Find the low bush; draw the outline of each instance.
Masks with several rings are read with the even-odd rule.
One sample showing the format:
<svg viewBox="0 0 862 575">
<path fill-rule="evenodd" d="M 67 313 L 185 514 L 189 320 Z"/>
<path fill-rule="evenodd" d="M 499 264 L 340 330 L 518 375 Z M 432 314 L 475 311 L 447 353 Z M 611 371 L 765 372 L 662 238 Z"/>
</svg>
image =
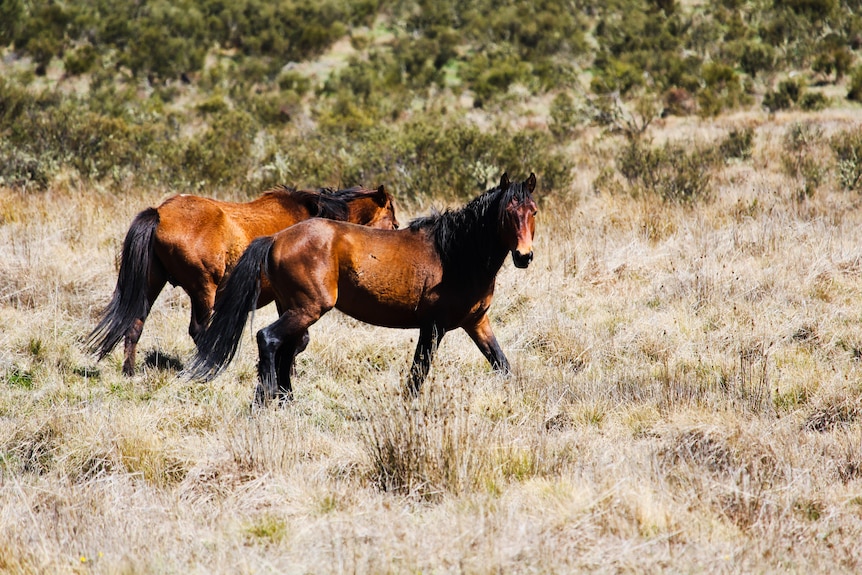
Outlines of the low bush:
<svg viewBox="0 0 862 575">
<path fill-rule="evenodd" d="M 754 133 L 753 128 L 748 127 L 743 129 L 734 129 L 729 132 L 726 138 L 719 143 L 718 150 L 719 155 L 725 159 L 738 159 L 745 160 L 751 157 Z"/>
<path fill-rule="evenodd" d="M 800 108 L 806 111 L 819 111 L 825 109 L 829 104 L 829 100 L 822 92 L 804 92 L 800 99 L 799 104 Z"/>
<path fill-rule="evenodd" d="M 566 92 L 561 92 L 555 96 L 551 104 L 549 112 L 549 129 L 553 135 L 558 140 L 564 140 L 572 137 L 584 121 L 584 114 L 580 112 L 573 98 Z"/>
<path fill-rule="evenodd" d="M 704 117 L 716 116 L 724 110 L 736 108 L 748 101 L 740 77 L 732 67 L 721 63 L 714 62 L 703 65 L 703 78 L 705 85 L 697 94 L 699 114 Z"/>
<path fill-rule="evenodd" d="M 790 108 L 800 101 L 800 97 L 804 90 L 804 86 L 800 82 L 793 80 L 787 80 L 780 82 L 776 90 L 767 92 L 764 97 L 763 102 L 763 106 L 773 113 L 779 110 L 785 110 Z"/>
<path fill-rule="evenodd" d="M 862 102 L 862 64 L 853 69 L 848 88 L 847 99 L 849 100 L 858 102 Z"/>
<path fill-rule="evenodd" d="M 838 133 L 831 137 L 829 143 L 836 158 L 838 179 L 843 189 L 848 190 L 862 190 L 862 127 L 850 130 Z"/>
<path fill-rule="evenodd" d="M 812 197 L 823 181 L 826 173 L 823 161 L 818 155 L 823 139 L 822 129 L 812 124 L 794 123 L 783 137 L 782 146 L 785 153 L 782 156 L 782 163 L 784 171 L 787 175 L 798 180 L 802 184 L 796 198 L 800 200 Z"/>
<path fill-rule="evenodd" d="M 658 147 L 653 147 L 643 141 L 632 139 L 618 152 L 616 159 L 617 168 L 629 184 L 629 191 L 635 195 L 646 194 L 654 194 L 664 201 L 690 204 L 709 199 L 711 192 L 710 184 L 712 171 L 719 157 L 714 148 L 671 143 Z"/>
</svg>

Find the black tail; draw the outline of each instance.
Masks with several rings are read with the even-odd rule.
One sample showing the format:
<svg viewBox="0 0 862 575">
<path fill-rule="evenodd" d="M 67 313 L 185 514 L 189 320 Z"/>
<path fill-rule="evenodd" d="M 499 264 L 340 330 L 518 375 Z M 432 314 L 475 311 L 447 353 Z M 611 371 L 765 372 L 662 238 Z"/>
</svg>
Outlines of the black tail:
<svg viewBox="0 0 862 575">
<path fill-rule="evenodd" d="M 86 339 L 86 346 L 90 353 L 97 354 L 99 361 L 106 356 L 128 332 L 136 319 L 148 315 L 150 303 L 147 297 L 147 282 L 154 256 L 153 245 L 154 232 L 160 221 L 158 211 L 154 208 L 148 208 L 137 215 L 130 226 L 124 241 L 121 256 L 117 284 L 110 302 L 102 313 L 98 324 Z"/>
<path fill-rule="evenodd" d="M 268 259 L 273 242 L 273 236 L 266 236 L 255 239 L 247 248 L 228 277 L 225 283 L 220 287 L 209 323 L 196 342 L 198 351 L 185 372 L 190 379 L 209 380 L 217 376 L 226 368 L 237 352 L 248 316 L 256 307 L 260 292 L 261 274 L 264 266 Z"/>
</svg>

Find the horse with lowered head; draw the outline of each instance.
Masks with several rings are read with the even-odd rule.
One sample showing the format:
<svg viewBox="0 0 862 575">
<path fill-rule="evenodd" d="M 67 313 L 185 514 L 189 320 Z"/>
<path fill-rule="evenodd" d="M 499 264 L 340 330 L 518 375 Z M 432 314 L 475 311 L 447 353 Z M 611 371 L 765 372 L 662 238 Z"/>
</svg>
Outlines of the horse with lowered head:
<svg viewBox="0 0 862 575">
<path fill-rule="evenodd" d="M 160 206 L 142 211 L 134 219 L 126 235 L 120 257 L 118 279 L 111 301 L 102 312 L 98 324 L 87 338 L 88 348 L 101 360 L 124 338 L 123 374 L 134 374 L 136 348 L 151 307 L 166 283 L 182 287 L 192 300 L 189 333 L 196 342 L 211 313 L 219 283 L 229 274 L 242 253 L 253 239 L 271 234 L 309 218 L 318 217 L 392 230 L 398 227 L 392 198 L 381 186 L 375 190 L 366 188 L 303 190 L 280 186 L 266 192 L 252 201 L 241 203 L 223 201 L 192 195 L 178 195 L 165 200 Z M 272 294 L 265 285 L 256 304 L 259 308 L 273 300 Z"/>
<path fill-rule="evenodd" d="M 464 328 L 495 370 L 509 372 L 509 363 L 496 340 L 487 314 L 494 294 L 496 276 L 509 253 L 517 268 L 526 268 L 533 259 L 532 245 L 537 207 L 533 197 L 537 178 L 532 174 L 521 183 L 511 183 L 505 174 L 498 185 L 458 209 L 413 220 L 407 228 L 395 231 L 378 230 L 330 220 L 308 220 L 271 236 L 261 237 L 252 242 L 225 283 L 208 325 L 198 339 L 198 350 L 187 371 L 191 378 L 210 379 L 223 371 L 237 350 L 248 315 L 255 309 L 263 280 L 270 284 L 280 314 L 277 320 L 257 332 L 259 383 L 254 397 L 258 405 L 276 398 L 292 398 L 291 374 L 295 358 L 308 344 L 308 328 L 333 307 L 361 321 L 387 327 L 420 329 L 410 374 L 409 389 L 416 394 L 427 375 L 434 352 L 446 332 Z"/>
</svg>

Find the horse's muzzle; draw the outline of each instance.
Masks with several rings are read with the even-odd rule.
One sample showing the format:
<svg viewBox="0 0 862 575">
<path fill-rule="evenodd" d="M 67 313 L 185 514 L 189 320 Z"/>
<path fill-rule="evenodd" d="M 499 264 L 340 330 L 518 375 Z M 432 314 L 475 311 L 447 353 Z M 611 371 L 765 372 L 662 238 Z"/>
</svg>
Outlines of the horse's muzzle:
<svg viewBox="0 0 862 575">
<path fill-rule="evenodd" d="M 533 259 L 533 252 L 532 250 L 526 254 L 522 254 L 515 250 L 512 250 L 512 259 L 515 266 L 522 269 L 527 268 Z"/>
</svg>

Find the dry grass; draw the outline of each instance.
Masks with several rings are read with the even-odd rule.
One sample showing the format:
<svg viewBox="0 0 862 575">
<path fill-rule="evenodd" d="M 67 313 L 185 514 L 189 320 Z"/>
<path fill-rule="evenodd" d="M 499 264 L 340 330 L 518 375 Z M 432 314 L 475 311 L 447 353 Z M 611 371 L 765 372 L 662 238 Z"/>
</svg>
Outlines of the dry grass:
<svg viewBox="0 0 862 575">
<path fill-rule="evenodd" d="M 97 366 L 78 347 L 114 286 L 116 250 L 134 213 L 166 195 L 162 190 L 135 190 L 121 197 L 68 183 L 39 195 L 0 190 L 0 569 L 12 573 L 277 572 L 801 572 L 858 571 L 862 565 L 862 310 L 862 220 L 858 198 L 827 177 L 807 196 L 782 161 L 784 136 L 797 119 L 738 116 L 711 123 L 673 121 L 656 127 L 656 139 L 713 139 L 740 125 L 756 129 L 752 159 L 728 164 L 714 173 L 715 200 L 686 208 L 592 189 L 593 181 L 612 155 L 613 141 L 585 134 L 572 148 L 581 165 L 573 189 L 542 202 L 534 265 L 526 271 L 503 267 L 492 313 L 497 335 L 516 369 L 511 379 L 495 375 L 463 333 L 447 334 L 421 397 L 407 400 L 401 392 L 417 334 L 368 326 L 332 312 L 313 328 L 310 348 L 299 358 L 293 405 L 250 414 L 256 359 L 249 335 L 228 373 L 207 386 L 182 380 L 176 369 L 193 350 L 186 332 L 189 303 L 178 289 L 164 291 L 145 329 L 137 377 L 121 377 L 119 351 Z M 859 123 L 847 113 L 814 117 L 824 136 Z M 269 307 L 256 314 L 257 328 L 275 316 Z"/>
</svg>

